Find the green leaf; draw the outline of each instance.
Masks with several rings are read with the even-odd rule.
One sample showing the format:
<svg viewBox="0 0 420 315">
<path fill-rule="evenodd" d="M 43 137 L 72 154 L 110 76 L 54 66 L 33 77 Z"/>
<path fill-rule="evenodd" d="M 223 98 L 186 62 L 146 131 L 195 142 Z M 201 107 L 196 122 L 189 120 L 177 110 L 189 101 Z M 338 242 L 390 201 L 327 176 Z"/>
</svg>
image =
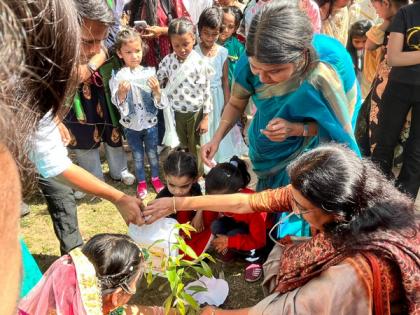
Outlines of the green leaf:
<svg viewBox="0 0 420 315">
<path fill-rule="evenodd" d="M 178 277 L 175 269 L 167 269 L 165 273 L 166 275 L 172 291 L 174 288 L 174 284 L 176 280 L 177 276 Z"/>
<path fill-rule="evenodd" d="M 193 276 L 185 270 L 184 271 L 184 278 L 187 279 L 196 279 L 194 278 L 193 277 Z"/>
<path fill-rule="evenodd" d="M 179 283 L 177 287 L 177 289 L 176 294 L 179 295 L 183 289 L 184 288 L 184 284 L 183 283 Z"/>
<path fill-rule="evenodd" d="M 205 261 L 201 261 L 201 264 L 204 270 L 204 275 L 210 278 L 213 276 L 212 272 L 210 268 L 206 262 Z"/>
<path fill-rule="evenodd" d="M 199 257 L 199 258 L 203 257 L 201 258 L 206 258 L 210 260 L 211 262 L 216 263 L 215 259 L 209 254 L 207 253 L 202 253 Z"/>
<path fill-rule="evenodd" d="M 150 270 L 147 275 L 147 280 L 146 278 L 148 286 L 150 286 L 154 280 L 153 274 Z"/>
<path fill-rule="evenodd" d="M 195 299 L 192 296 L 185 292 L 182 292 L 181 296 L 193 309 L 198 310 L 200 306 L 199 305 Z"/>
<path fill-rule="evenodd" d="M 177 299 L 177 305 L 176 305 L 178 310 L 181 315 L 185 315 L 186 311 L 185 310 L 185 305 L 183 301 L 181 300 L 183 299 Z"/>
<path fill-rule="evenodd" d="M 193 259 L 197 259 L 198 257 L 196 253 L 194 251 L 190 246 L 186 245 L 185 250 L 183 250 L 185 254 L 186 254 Z"/>
<path fill-rule="evenodd" d="M 171 310 L 173 297 L 172 295 L 169 295 L 167 299 L 166 299 L 164 303 L 165 315 L 169 314 L 170 310 Z"/>
<path fill-rule="evenodd" d="M 198 266 L 192 266 L 193 269 L 197 272 L 199 276 L 198 277 L 205 274 L 205 272 L 203 268 Z"/>
<path fill-rule="evenodd" d="M 186 252 L 187 244 L 185 243 L 184 239 L 183 239 L 180 237 L 179 236 L 178 243 L 178 247 L 181 251 Z"/>
<path fill-rule="evenodd" d="M 196 263 L 195 261 L 185 260 L 181 260 L 180 262 L 180 266 L 186 267 L 190 267 L 197 264 Z M 183 254 L 182 256 L 184 256 Z"/>
<path fill-rule="evenodd" d="M 188 289 L 189 290 L 193 291 L 195 293 L 201 292 L 205 292 L 209 290 L 206 287 L 197 285 L 195 286 L 189 286 Z"/>
</svg>

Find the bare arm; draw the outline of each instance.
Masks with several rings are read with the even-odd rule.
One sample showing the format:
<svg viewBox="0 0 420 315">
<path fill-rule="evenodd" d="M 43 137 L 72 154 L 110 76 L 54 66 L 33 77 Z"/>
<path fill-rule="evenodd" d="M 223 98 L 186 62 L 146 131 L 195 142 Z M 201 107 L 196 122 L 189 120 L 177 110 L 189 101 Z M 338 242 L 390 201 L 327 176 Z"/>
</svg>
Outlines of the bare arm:
<svg viewBox="0 0 420 315">
<path fill-rule="evenodd" d="M 93 175 L 82 168 L 72 163 L 67 169 L 56 177 L 57 179 L 65 184 L 82 191 L 99 197 L 107 200 L 113 203 L 118 209 L 124 219 L 127 223 L 131 222 L 140 225 L 144 223 L 143 217 L 141 211 L 142 204 L 140 200 L 134 197 L 127 195 L 104 182 L 98 179 Z"/>
<path fill-rule="evenodd" d="M 221 121 L 217 129 L 213 138 L 214 139 L 220 142 L 223 138 L 231 129 L 235 123 L 244 111 L 248 103 L 249 99 L 241 99 L 235 96 L 231 95 L 231 96 L 224 109 L 221 119 Z"/>
<path fill-rule="evenodd" d="M 249 201 L 251 194 L 232 194 L 230 195 L 212 195 L 192 197 L 182 197 L 162 198 L 156 199 L 148 205 L 143 213 L 146 218 L 147 224 L 152 223 L 158 219 L 166 216 L 177 211 L 200 210 L 205 210 L 217 212 L 222 212 L 224 211 L 234 213 L 249 213 L 253 212 Z"/>
<path fill-rule="evenodd" d="M 403 51 L 404 39 L 404 34 L 395 32 L 392 32 L 389 37 L 387 53 L 387 62 L 389 66 L 410 66 L 420 64 L 420 51 L 413 51 L 405 52 Z"/>
<path fill-rule="evenodd" d="M 367 40 L 365 44 L 365 48 L 372 51 L 377 49 L 378 48 L 383 44 L 384 40 L 384 36 L 385 32 L 389 26 L 390 22 L 389 20 L 385 20 L 382 24 L 378 26 L 374 26 L 368 31 L 367 36 Z"/>
<path fill-rule="evenodd" d="M 248 315 L 249 313 L 249 308 L 234 310 L 224 310 L 216 308 L 215 308 L 212 306 L 207 306 L 201 311 L 200 315 L 244 315 Z"/>
<path fill-rule="evenodd" d="M 227 59 L 224 63 L 223 68 L 222 85 L 224 93 L 224 104 L 225 106 L 228 102 L 230 98 L 230 89 L 228 77 L 228 63 Z"/>
<path fill-rule="evenodd" d="M 181 197 L 163 198 L 157 199 L 148 205 L 143 213 L 147 219 L 147 223 L 149 224 L 160 218 L 168 215 L 177 211 L 200 210 L 207 210 L 217 212 L 228 212 L 240 214 L 251 213 L 255 211 L 262 212 L 276 212 L 291 211 L 292 207 L 290 185 L 273 190 L 268 190 L 253 194 L 244 194 L 212 195 L 192 197 Z"/>
<path fill-rule="evenodd" d="M 239 117 L 244 111 L 247 104 L 250 98 L 242 99 L 235 96 L 231 95 L 231 96 L 223 111 L 219 125 L 213 137 L 209 143 L 203 145 L 201 149 L 201 156 L 203 163 L 209 166 L 214 166 L 212 160 L 218 149 L 219 145 L 221 141 L 224 137 L 231 129 L 235 124 Z"/>
<path fill-rule="evenodd" d="M 105 50 L 106 49 L 101 49 L 101 51 L 89 60 L 89 64 L 91 64 L 98 68 L 104 64 L 107 59 L 107 54 Z M 79 66 L 79 82 L 81 83 L 87 80 L 92 75 L 91 71 L 88 66 L 88 64 L 83 64 Z"/>
</svg>

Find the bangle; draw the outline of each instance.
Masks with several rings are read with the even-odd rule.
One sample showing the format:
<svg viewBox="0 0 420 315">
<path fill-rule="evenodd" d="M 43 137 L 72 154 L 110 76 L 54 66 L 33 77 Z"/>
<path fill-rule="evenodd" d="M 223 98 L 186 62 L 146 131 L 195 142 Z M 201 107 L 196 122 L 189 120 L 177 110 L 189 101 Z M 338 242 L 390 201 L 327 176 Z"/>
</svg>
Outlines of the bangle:
<svg viewBox="0 0 420 315">
<path fill-rule="evenodd" d="M 177 212 L 176 207 L 176 203 L 175 196 L 173 196 L 173 213 L 176 214 Z"/>
<path fill-rule="evenodd" d="M 223 119 L 219 122 L 222 123 L 223 122 L 229 125 L 232 125 L 230 124 L 232 123 L 227 120 Z"/>
<path fill-rule="evenodd" d="M 216 315 L 216 307 L 215 309 L 213 306 L 212 311 L 210 315 Z"/>
</svg>

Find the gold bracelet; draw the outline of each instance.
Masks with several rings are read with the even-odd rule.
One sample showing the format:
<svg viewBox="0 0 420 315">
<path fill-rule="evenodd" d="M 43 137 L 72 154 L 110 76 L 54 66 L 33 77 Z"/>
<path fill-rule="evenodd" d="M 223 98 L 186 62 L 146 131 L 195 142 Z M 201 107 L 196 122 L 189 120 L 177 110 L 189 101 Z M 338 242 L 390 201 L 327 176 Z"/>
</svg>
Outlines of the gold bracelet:
<svg viewBox="0 0 420 315">
<path fill-rule="evenodd" d="M 210 315 L 216 315 L 216 308 L 214 307 L 213 306 L 212 311 Z"/>
<path fill-rule="evenodd" d="M 232 125 L 230 124 L 232 123 L 227 120 L 223 119 L 219 122 L 221 123 L 224 122 L 229 125 Z"/>
<path fill-rule="evenodd" d="M 176 203 L 175 196 L 173 196 L 173 213 L 176 214 L 177 212 L 176 207 Z"/>
</svg>

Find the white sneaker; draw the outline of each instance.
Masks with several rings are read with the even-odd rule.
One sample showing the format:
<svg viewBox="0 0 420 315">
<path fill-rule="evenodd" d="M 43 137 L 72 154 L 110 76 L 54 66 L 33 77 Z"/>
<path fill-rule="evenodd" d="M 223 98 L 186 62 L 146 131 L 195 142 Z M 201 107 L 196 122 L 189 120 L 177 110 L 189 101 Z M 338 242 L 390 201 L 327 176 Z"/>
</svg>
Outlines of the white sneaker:
<svg viewBox="0 0 420 315">
<path fill-rule="evenodd" d="M 121 172 L 121 180 L 124 184 L 128 186 L 132 185 L 135 181 L 135 179 L 136 179 L 134 175 L 130 173 L 127 169 L 126 169 Z"/>
<path fill-rule="evenodd" d="M 75 191 L 74 194 L 75 199 L 78 200 L 83 199 L 86 195 L 86 193 L 79 191 Z"/>
</svg>

